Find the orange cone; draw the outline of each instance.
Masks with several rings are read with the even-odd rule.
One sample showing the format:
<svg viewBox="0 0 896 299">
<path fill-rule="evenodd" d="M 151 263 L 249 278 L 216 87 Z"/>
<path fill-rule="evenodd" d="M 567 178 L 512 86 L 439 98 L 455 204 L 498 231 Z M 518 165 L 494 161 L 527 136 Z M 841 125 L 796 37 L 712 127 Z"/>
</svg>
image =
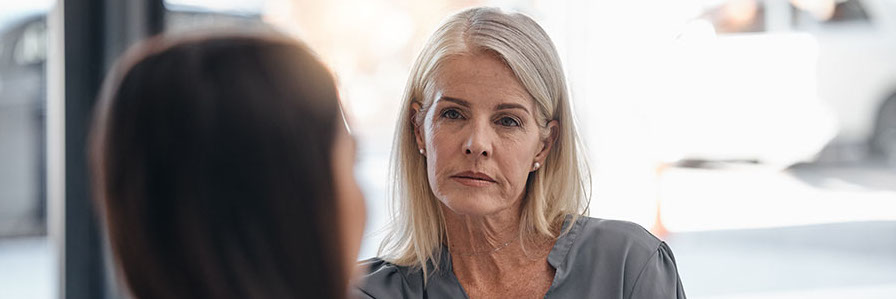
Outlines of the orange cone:
<svg viewBox="0 0 896 299">
<path fill-rule="evenodd" d="M 656 215 L 654 225 L 651 227 L 650 232 L 660 239 L 664 241 L 667 235 L 668 237 L 669 232 L 662 222 L 660 203 L 657 199 L 656 211 Z"/>
<path fill-rule="evenodd" d="M 650 232 L 660 239 L 664 239 L 668 236 L 669 232 L 662 222 L 661 211 L 661 182 L 664 171 L 670 166 L 666 163 L 662 163 L 656 168 L 657 188 L 656 205 L 655 220 L 653 225 L 650 229 Z"/>
</svg>

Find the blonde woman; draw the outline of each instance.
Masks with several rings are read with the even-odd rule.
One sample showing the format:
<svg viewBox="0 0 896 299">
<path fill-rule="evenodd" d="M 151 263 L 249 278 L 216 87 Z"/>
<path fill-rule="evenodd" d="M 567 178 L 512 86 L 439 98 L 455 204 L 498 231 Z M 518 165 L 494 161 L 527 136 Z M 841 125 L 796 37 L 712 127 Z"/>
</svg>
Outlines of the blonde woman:
<svg viewBox="0 0 896 299">
<path fill-rule="evenodd" d="M 381 257 L 364 262 L 371 269 L 359 291 L 364 298 L 685 298 L 671 251 L 667 245 L 636 224 L 585 217 L 589 179 L 580 148 L 563 71 L 554 46 L 542 28 L 526 15 L 505 13 L 493 8 L 474 8 L 451 16 L 432 36 L 415 62 L 407 86 L 393 149 L 394 198 L 396 203 L 391 231 L 381 247 Z"/>
</svg>

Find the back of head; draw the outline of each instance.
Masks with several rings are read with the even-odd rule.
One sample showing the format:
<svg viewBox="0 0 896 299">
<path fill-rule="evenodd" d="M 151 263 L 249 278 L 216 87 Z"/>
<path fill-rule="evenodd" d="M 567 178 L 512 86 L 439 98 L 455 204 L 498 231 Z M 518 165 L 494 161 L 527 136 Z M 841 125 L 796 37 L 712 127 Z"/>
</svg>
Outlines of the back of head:
<svg viewBox="0 0 896 299">
<path fill-rule="evenodd" d="M 339 241 L 333 232 L 338 230 L 331 178 L 331 148 L 336 130 L 343 125 L 334 81 L 327 69 L 301 44 L 279 36 L 219 35 L 177 40 L 156 38 L 131 51 L 108 79 L 97 111 L 92 136 L 91 160 L 97 203 L 107 224 L 111 245 L 129 289 L 138 298 L 342 298 L 346 290 Z"/>
</svg>

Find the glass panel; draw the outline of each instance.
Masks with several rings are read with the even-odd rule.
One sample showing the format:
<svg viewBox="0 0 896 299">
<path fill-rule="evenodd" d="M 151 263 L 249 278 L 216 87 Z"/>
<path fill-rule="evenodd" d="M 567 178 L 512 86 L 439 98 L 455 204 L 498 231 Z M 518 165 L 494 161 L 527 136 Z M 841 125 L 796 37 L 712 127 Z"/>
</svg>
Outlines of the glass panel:
<svg viewBox="0 0 896 299">
<path fill-rule="evenodd" d="M 0 291 L 0 298 L 55 298 L 56 268 L 47 234 L 47 214 L 46 117 L 47 76 L 46 71 L 48 32 L 46 18 L 53 1 L 5 1 L 0 4 Z"/>
<path fill-rule="evenodd" d="M 195 28 L 199 22 L 175 21 L 184 10 L 227 23 L 259 20 L 307 42 L 334 71 L 359 144 L 358 176 L 368 202 L 368 223 L 360 258 L 374 257 L 387 220 L 388 160 L 400 100 L 412 61 L 439 21 L 468 6 L 492 5 L 515 9 L 533 16 L 554 39 L 563 61 L 582 138 L 587 145 L 593 180 L 591 216 L 637 222 L 668 242 L 675 253 L 685 288 L 693 298 L 887 298 L 896 292 L 896 238 L 896 188 L 896 80 L 896 31 L 889 29 L 869 40 L 864 27 L 827 40 L 778 28 L 791 26 L 788 1 L 725 0 L 664 1 L 521 0 L 517 1 L 271 0 L 253 5 L 168 1 L 173 30 Z M 828 22 L 867 22 L 868 16 L 896 18 L 891 6 L 858 5 L 867 2 L 830 0 L 834 8 Z M 700 36 L 676 39 L 680 28 L 699 30 Z"/>
<path fill-rule="evenodd" d="M 683 283 L 690 298 L 814 298 L 833 297 L 886 298 L 896 290 L 896 248 L 896 194 L 896 129 L 896 29 L 869 26 L 869 15 L 884 24 L 894 20 L 892 1 L 820 0 L 770 0 L 753 2 L 764 6 L 765 30 L 722 30 L 717 18 L 725 4 L 745 1 L 707 0 L 666 2 L 659 0 L 636 4 L 604 4 L 586 10 L 583 4 L 563 15 L 566 20 L 593 18 L 568 26 L 589 28 L 569 45 L 583 54 L 567 58 L 567 67 L 575 68 L 578 60 L 582 75 L 569 75 L 574 91 L 585 82 L 598 87 L 581 89 L 576 97 L 587 99 L 585 139 L 591 143 L 596 197 L 592 199 L 592 216 L 630 219 L 642 224 L 665 239 L 675 253 Z M 792 6 L 798 6 L 805 25 L 792 22 Z M 643 216 L 653 203 L 654 217 Z M 747 31 L 751 34 L 723 34 Z"/>
</svg>

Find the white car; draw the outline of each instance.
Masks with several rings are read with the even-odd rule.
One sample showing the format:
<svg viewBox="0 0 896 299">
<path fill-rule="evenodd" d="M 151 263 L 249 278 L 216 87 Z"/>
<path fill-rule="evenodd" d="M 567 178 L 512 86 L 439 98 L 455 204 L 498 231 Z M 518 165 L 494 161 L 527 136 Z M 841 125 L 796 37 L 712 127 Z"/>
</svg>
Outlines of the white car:
<svg viewBox="0 0 896 299">
<path fill-rule="evenodd" d="M 896 0 L 728 0 L 703 2 L 701 11 L 686 28 L 669 52 L 670 69 L 679 73 L 670 75 L 669 90 L 678 103 L 669 107 L 670 114 L 693 121 L 675 126 L 661 126 L 671 138 L 684 138 L 686 142 L 669 143 L 681 145 L 675 153 L 679 158 L 692 159 L 755 160 L 784 166 L 817 158 L 822 148 L 868 150 L 896 162 Z M 674 132 L 695 132 L 704 134 L 674 134 Z M 677 123 L 673 121 L 660 121 L 664 124 Z"/>
</svg>

